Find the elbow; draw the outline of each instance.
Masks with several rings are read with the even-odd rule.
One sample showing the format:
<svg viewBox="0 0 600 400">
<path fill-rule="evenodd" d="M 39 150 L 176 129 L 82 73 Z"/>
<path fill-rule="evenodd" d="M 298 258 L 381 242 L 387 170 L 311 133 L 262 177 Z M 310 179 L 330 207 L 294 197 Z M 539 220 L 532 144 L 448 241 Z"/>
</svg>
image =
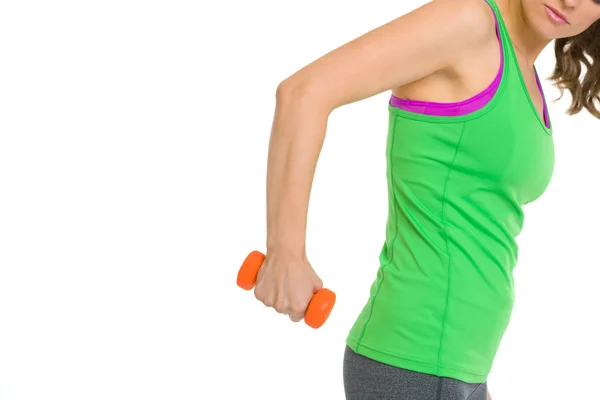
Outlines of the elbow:
<svg viewBox="0 0 600 400">
<path fill-rule="evenodd" d="M 280 104 L 299 104 L 308 106 L 312 108 L 318 108 L 319 111 L 328 114 L 332 112 L 333 110 L 325 100 L 325 96 L 319 94 L 311 84 L 297 80 L 298 79 L 289 78 L 279 83 L 276 92 L 276 101 Z"/>
<path fill-rule="evenodd" d="M 298 81 L 289 78 L 279 83 L 276 90 L 276 100 L 279 101 L 286 101 L 284 102 L 302 100 L 300 99 L 306 98 L 308 90 L 305 84 Z"/>
</svg>

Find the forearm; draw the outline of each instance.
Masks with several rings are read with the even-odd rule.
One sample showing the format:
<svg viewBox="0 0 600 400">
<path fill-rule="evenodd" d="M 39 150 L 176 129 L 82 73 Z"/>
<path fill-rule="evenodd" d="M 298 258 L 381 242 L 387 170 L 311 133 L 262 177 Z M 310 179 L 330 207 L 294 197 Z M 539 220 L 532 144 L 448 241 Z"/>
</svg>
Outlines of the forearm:
<svg viewBox="0 0 600 400">
<path fill-rule="evenodd" d="M 298 86 L 281 85 L 277 92 L 277 99 L 268 152 L 267 181 L 267 251 L 285 252 L 295 256 L 305 257 L 305 240 L 309 200 L 316 167 L 325 137 L 328 118 L 330 113 L 326 108 L 319 106 L 306 90 Z"/>
</svg>

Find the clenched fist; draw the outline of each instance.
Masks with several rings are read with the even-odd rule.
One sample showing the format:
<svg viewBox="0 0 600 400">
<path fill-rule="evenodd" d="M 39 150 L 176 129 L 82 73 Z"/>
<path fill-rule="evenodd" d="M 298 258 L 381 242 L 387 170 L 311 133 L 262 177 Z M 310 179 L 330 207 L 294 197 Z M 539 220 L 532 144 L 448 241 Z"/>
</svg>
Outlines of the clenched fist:
<svg viewBox="0 0 600 400">
<path fill-rule="evenodd" d="M 313 295 L 324 286 L 322 281 L 317 275 L 307 259 L 278 253 L 268 253 L 258 273 L 254 293 L 256 298 L 266 306 L 274 308 L 277 312 L 288 316 L 292 321 L 297 322 L 302 320 Z"/>
</svg>

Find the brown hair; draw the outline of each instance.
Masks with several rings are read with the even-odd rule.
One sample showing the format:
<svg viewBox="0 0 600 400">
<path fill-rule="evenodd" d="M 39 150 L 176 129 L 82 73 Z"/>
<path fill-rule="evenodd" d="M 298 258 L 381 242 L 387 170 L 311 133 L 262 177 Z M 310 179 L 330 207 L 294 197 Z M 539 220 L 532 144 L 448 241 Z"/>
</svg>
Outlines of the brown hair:
<svg viewBox="0 0 600 400">
<path fill-rule="evenodd" d="M 554 81 L 554 86 L 560 89 L 560 99 L 564 94 L 565 89 L 571 93 L 572 102 L 567 112 L 568 116 L 579 113 L 585 107 L 592 115 L 600 119 L 600 20 L 593 24 L 581 34 L 571 37 L 555 39 L 555 46 L 556 66 L 549 79 Z M 585 75 L 581 79 L 582 65 L 586 67 Z"/>
</svg>

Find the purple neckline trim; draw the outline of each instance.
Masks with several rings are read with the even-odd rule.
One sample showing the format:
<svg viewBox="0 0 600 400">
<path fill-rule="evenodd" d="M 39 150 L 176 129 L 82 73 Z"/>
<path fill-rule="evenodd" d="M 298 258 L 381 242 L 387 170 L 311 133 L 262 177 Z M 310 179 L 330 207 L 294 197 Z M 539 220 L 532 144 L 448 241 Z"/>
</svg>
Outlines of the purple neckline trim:
<svg viewBox="0 0 600 400">
<path fill-rule="evenodd" d="M 438 116 L 459 116 L 469 114 L 482 108 L 491 101 L 494 95 L 497 91 L 501 82 L 504 65 L 504 56 L 502 39 L 499 27 L 499 23 L 495 12 L 493 12 L 496 28 L 496 33 L 500 43 L 500 52 L 501 60 L 498 72 L 494 80 L 486 89 L 474 96 L 466 100 L 458 102 L 443 103 L 404 99 L 391 95 L 390 104 L 393 106 L 410 112 Z M 549 125 L 546 103 L 539 78 L 535 73 L 538 88 L 542 96 L 544 105 L 543 110 L 544 123 L 548 129 Z"/>
</svg>

